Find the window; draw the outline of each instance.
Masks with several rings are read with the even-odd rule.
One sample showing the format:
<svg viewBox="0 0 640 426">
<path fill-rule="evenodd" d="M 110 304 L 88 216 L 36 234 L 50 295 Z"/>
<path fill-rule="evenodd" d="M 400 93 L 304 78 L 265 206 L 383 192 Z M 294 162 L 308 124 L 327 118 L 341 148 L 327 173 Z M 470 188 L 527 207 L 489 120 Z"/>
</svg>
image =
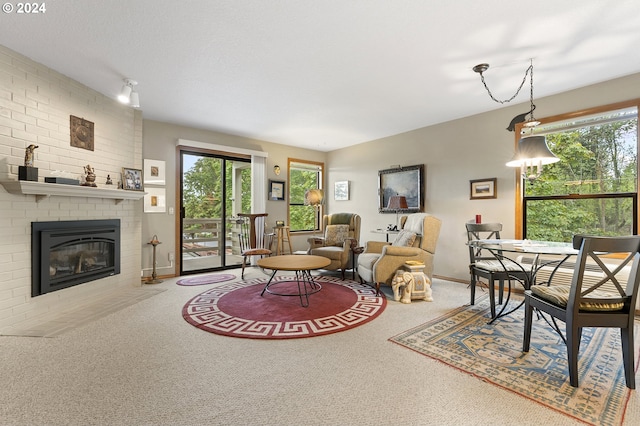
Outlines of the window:
<svg viewBox="0 0 640 426">
<path fill-rule="evenodd" d="M 524 182 L 521 187 L 522 201 L 519 217 L 522 236 L 528 239 L 570 242 L 574 234 L 584 234 L 610 236 L 637 234 L 638 204 L 638 165 L 637 161 L 638 145 L 638 101 L 571 115 L 571 119 L 563 117 L 543 123 L 534 130 L 536 135 L 545 135 L 549 148 L 561 161 L 544 167 L 542 176 L 531 184 Z"/>
<path fill-rule="evenodd" d="M 323 189 L 323 174 L 324 164 L 316 162 L 289 158 L 288 162 L 289 178 L 289 224 L 291 232 L 300 231 L 314 231 L 319 229 L 322 210 L 321 206 L 315 208 L 311 206 L 305 205 L 305 192 L 311 189 Z"/>
</svg>

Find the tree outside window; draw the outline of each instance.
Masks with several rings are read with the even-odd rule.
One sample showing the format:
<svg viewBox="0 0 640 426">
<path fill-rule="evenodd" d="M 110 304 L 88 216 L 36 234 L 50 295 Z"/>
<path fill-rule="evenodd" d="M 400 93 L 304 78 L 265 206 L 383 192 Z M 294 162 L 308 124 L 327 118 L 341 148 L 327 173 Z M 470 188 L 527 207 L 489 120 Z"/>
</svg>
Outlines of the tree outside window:
<svg viewBox="0 0 640 426">
<path fill-rule="evenodd" d="M 523 212 L 523 236 L 528 239 L 570 242 L 574 234 L 583 234 L 607 236 L 629 235 L 637 233 L 637 163 L 638 143 L 637 106 L 561 122 L 547 123 L 537 129 L 536 134 L 544 134 L 550 149 L 561 161 L 545 167 L 541 177 L 532 184 L 524 183 Z"/>
<path fill-rule="evenodd" d="M 306 191 L 313 189 L 322 189 L 324 163 L 314 162 L 295 159 L 289 159 L 289 225 L 291 231 L 314 231 L 319 229 L 321 209 L 317 209 L 311 206 L 304 204 Z"/>
</svg>

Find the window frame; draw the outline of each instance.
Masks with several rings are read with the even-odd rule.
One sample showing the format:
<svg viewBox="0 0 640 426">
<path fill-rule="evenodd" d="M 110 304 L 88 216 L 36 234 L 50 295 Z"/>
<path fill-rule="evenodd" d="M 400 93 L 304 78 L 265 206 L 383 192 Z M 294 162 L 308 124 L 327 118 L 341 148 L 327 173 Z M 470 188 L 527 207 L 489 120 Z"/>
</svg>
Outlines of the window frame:
<svg viewBox="0 0 640 426">
<path fill-rule="evenodd" d="M 541 125 L 547 125 L 552 123 L 574 119 L 591 115 L 604 114 L 608 112 L 628 108 L 636 107 L 639 121 L 636 131 L 636 147 L 637 153 L 640 159 L 640 99 L 634 99 L 632 100 L 585 109 L 579 111 L 542 118 L 537 119 Z M 514 171 L 516 184 L 515 189 L 515 238 L 522 239 L 526 232 L 526 211 L 524 191 L 526 182 L 522 179 L 520 167 Z M 616 194 L 609 195 L 605 194 L 584 194 L 580 195 L 570 195 L 548 196 L 543 197 L 535 196 L 527 197 L 528 200 L 551 199 L 575 199 L 598 198 L 615 198 Z M 633 226 L 634 234 L 637 234 L 637 229 L 640 219 L 639 215 L 638 194 L 640 191 L 640 183 L 636 185 L 636 192 L 634 198 L 634 207 L 633 212 L 635 217 L 635 221 Z M 515 128 L 514 143 L 514 152 L 520 139 L 524 123 L 518 123 Z M 636 168 L 636 175 L 638 180 L 640 180 L 640 161 L 637 161 Z M 629 192 L 623 195 L 629 196 Z"/>
<path fill-rule="evenodd" d="M 291 170 L 299 170 L 302 168 L 294 166 L 297 163 L 307 165 L 311 168 L 318 168 L 318 189 L 324 189 L 325 168 L 324 163 L 310 160 L 295 158 L 288 158 L 287 162 L 288 178 L 289 182 L 287 208 L 287 222 L 291 227 L 291 220 L 290 213 L 292 204 L 297 206 L 300 204 L 293 204 L 291 194 L 292 189 Z M 296 230 L 290 229 L 291 233 L 301 234 L 306 233 L 314 233 L 320 230 L 324 213 L 324 202 L 315 213 L 315 225 L 313 230 Z M 325 201 L 327 196 L 326 191 L 325 192 Z"/>
</svg>

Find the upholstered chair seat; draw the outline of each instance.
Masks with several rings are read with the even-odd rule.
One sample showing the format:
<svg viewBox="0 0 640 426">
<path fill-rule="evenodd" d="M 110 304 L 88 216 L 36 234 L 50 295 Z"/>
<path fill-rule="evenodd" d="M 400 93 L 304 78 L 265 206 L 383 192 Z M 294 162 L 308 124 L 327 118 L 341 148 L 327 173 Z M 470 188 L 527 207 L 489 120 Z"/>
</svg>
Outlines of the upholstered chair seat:
<svg viewBox="0 0 640 426">
<path fill-rule="evenodd" d="M 324 269 L 329 270 L 340 270 L 343 280 L 345 276 L 345 270 L 354 267 L 351 264 L 352 257 L 351 248 L 358 245 L 360 233 L 360 225 L 361 219 L 359 215 L 352 213 L 338 213 L 330 215 L 323 215 L 323 227 L 324 232 L 322 237 L 313 237 L 308 239 L 309 247 L 308 254 L 322 256 L 331 260 L 331 263 Z"/>
<path fill-rule="evenodd" d="M 401 217 L 401 231 L 394 242 L 368 241 L 365 246 L 364 252 L 358 256 L 358 274 L 362 282 L 372 282 L 378 291 L 381 284 L 390 286 L 396 271 L 403 266 L 406 261 L 416 261 L 424 263 L 425 267 L 424 272 L 431 281 L 433 276 L 433 262 L 436 246 L 440 231 L 441 223 L 440 219 L 425 213 L 418 213 Z"/>
</svg>

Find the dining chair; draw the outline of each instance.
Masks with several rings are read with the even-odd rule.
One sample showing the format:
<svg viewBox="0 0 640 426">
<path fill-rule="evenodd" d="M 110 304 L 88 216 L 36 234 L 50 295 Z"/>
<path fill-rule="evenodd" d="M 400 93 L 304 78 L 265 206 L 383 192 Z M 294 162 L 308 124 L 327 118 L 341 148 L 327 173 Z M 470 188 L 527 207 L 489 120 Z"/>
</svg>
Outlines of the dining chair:
<svg viewBox="0 0 640 426">
<path fill-rule="evenodd" d="M 528 352 L 530 348 L 533 310 L 551 315 L 553 327 L 566 344 L 570 381 L 571 386 L 578 387 L 578 355 L 583 327 L 604 327 L 620 329 L 626 386 L 631 389 L 635 389 L 634 346 L 634 317 L 640 277 L 640 236 L 614 237 L 592 237 L 576 235 L 573 239 L 573 247 L 579 250 L 570 287 L 563 285 L 553 285 L 553 280 L 547 285 L 535 285 L 525 292 L 525 318 L 523 342 L 523 351 Z M 564 336 L 557 325 L 556 319 L 565 322 L 565 331 Z"/>
<path fill-rule="evenodd" d="M 244 272 L 246 264 L 250 257 L 255 256 L 263 257 L 272 255 L 271 245 L 273 241 L 274 233 L 269 234 L 265 233 L 265 221 L 268 214 L 266 213 L 246 214 L 240 213 L 237 222 L 239 226 L 239 231 L 238 236 L 241 256 L 243 256 L 241 278 L 244 278 Z"/>
<path fill-rule="evenodd" d="M 485 249 L 469 245 L 469 250 L 470 262 L 469 267 L 471 280 L 470 281 L 470 304 L 475 305 L 475 297 L 476 283 L 480 282 L 479 278 L 486 278 L 489 293 L 491 317 L 496 318 L 495 283 L 498 280 L 498 304 L 503 304 L 504 284 L 505 280 L 516 280 L 523 283 L 530 280 L 529 266 L 520 264 L 512 260 L 503 257 L 499 260 L 496 256 Z M 502 227 L 502 223 L 484 223 L 480 224 L 470 223 L 466 223 L 468 242 L 475 240 L 486 239 L 501 239 L 500 234 Z"/>
</svg>

